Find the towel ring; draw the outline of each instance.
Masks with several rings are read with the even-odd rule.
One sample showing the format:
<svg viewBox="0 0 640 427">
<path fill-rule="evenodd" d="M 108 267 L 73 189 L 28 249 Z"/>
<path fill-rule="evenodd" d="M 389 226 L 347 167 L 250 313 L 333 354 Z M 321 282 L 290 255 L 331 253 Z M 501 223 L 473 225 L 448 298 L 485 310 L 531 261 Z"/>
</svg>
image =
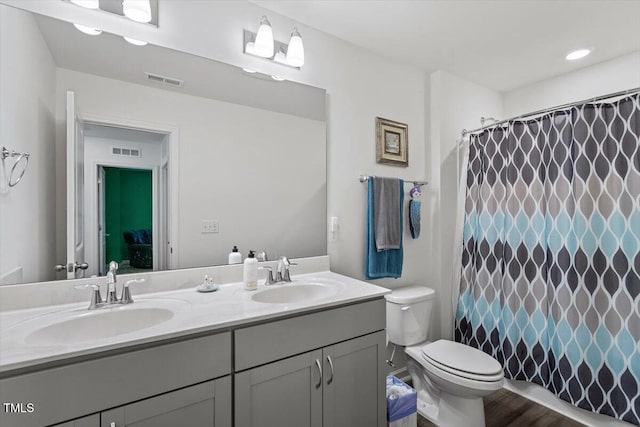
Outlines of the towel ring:
<svg viewBox="0 0 640 427">
<path fill-rule="evenodd" d="M 3 162 L 8 157 L 17 157 L 11 169 L 9 174 L 9 178 L 7 183 L 9 187 L 14 187 L 20 182 L 24 175 L 28 166 L 30 154 L 26 152 L 24 153 L 20 153 L 13 151 L 9 151 L 6 147 L 2 147 L 1 154 L 1 158 Z M 21 169 L 17 169 L 18 165 L 23 163 L 24 167 Z M 20 170 L 19 174 L 16 179 L 16 170 Z"/>
</svg>

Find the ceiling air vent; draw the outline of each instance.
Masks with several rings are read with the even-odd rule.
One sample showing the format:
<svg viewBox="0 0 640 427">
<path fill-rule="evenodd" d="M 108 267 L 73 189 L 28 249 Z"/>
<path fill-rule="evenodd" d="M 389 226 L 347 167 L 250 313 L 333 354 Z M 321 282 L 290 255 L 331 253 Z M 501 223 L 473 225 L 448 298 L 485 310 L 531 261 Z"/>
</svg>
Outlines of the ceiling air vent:
<svg viewBox="0 0 640 427">
<path fill-rule="evenodd" d="M 112 147 L 112 154 L 117 155 L 124 156 L 137 157 L 141 157 L 141 151 L 138 149 L 122 148 L 116 147 Z"/>
<path fill-rule="evenodd" d="M 164 84 L 175 87 L 181 87 L 184 85 L 184 81 L 176 78 L 158 75 L 147 72 L 145 74 L 148 81 Z"/>
</svg>

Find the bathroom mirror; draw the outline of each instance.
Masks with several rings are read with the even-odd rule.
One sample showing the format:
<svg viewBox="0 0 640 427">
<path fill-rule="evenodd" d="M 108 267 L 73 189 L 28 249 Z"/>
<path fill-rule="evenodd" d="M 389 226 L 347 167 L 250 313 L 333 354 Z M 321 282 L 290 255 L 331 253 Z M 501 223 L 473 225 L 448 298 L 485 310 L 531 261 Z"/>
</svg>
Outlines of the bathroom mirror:
<svg viewBox="0 0 640 427">
<path fill-rule="evenodd" d="M 245 258 L 249 250 L 264 251 L 269 258 L 326 255 L 326 157 L 325 90 L 246 72 L 237 67 L 158 46 L 136 46 L 113 34 L 85 35 L 69 23 L 0 4 L 2 146 L 31 153 L 29 168 L 19 186 L 0 189 L 2 236 L 0 244 L 0 278 L 2 285 L 105 274 L 106 264 L 112 259 L 121 262 L 121 273 L 196 267 L 225 264 L 232 247 L 236 244 Z M 68 245 L 77 256 L 68 256 Z M 2 164 L 1 174 L 11 165 Z"/>
</svg>

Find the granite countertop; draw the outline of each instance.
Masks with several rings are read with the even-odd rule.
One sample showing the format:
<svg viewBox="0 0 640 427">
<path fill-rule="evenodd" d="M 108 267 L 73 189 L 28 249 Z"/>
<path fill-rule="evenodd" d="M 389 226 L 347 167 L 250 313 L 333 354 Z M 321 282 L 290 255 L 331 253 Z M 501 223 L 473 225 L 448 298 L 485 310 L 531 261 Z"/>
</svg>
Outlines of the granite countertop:
<svg viewBox="0 0 640 427">
<path fill-rule="evenodd" d="M 88 311 L 89 291 L 85 302 L 0 312 L 0 372 L 3 376 L 10 375 L 12 370 L 20 370 L 80 356 L 97 355 L 104 352 L 150 343 L 159 343 L 164 340 L 205 332 L 214 332 L 317 310 L 379 298 L 392 291 L 385 288 L 327 271 L 292 276 L 292 284 L 260 285 L 257 292 L 245 291 L 241 283 L 222 284 L 217 292 L 201 293 L 193 289 L 185 289 L 145 294 L 137 297 L 132 287 L 134 303 Z M 141 308 L 170 310 L 174 315 L 161 323 L 122 334 L 109 336 L 108 325 L 96 327 L 92 339 L 46 342 L 34 338 L 34 333 L 44 327 L 82 316 L 91 316 L 107 314 L 115 318 L 118 312 Z M 320 298 L 292 303 L 268 303 L 253 301 L 252 296 L 267 289 L 290 286 L 297 283 L 303 286 L 310 283 L 324 286 L 328 294 Z M 132 329 L 141 327 L 134 315 Z M 139 310 L 141 317 L 145 310 Z"/>
</svg>

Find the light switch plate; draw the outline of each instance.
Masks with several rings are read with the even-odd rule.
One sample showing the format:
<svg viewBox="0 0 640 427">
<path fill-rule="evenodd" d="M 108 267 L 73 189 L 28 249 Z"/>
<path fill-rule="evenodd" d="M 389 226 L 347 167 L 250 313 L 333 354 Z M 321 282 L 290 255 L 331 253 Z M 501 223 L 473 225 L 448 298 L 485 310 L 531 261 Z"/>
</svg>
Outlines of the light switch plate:
<svg viewBox="0 0 640 427">
<path fill-rule="evenodd" d="M 202 220 L 201 227 L 201 234 L 204 234 L 219 233 L 219 222 L 216 220 Z"/>
</svg>

